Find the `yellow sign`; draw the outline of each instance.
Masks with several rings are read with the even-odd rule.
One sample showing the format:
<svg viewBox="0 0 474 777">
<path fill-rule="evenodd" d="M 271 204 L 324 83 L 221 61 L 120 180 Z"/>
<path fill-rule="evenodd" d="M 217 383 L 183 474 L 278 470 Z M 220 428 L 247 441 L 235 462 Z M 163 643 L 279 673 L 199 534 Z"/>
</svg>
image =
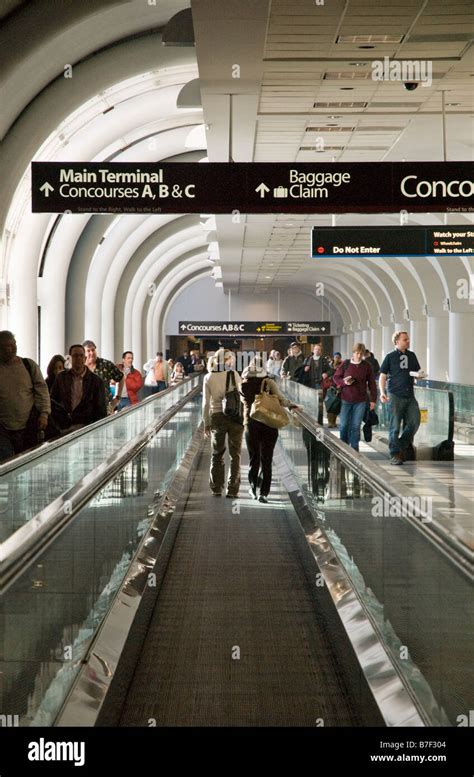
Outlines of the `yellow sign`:
<svg viewBox="0 0 474 777">
<path fill-rule="evenodd" d="M 428 409 L 426 408 L 420 408 L 420 423 L 424 424 L 428 423 Z"/>
</svg>

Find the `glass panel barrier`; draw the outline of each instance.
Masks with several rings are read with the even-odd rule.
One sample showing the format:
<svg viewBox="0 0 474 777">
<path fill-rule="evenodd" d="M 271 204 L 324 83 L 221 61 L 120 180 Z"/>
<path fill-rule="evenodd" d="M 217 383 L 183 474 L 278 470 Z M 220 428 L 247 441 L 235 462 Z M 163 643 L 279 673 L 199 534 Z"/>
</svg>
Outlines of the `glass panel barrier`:
<svg viewBox="0 0 474 777">
<path fill-rule="evenodd" d="M 83 477 L 101 462 L 106 459 L 189 393 L 199 382 L 199 376 L 183 385 L 178 385 L 171 391 L 156 396 L 153 400 L 140 403 L 128 411 L 120 413 L 77 437 L 71 436 L 71 440 L 49 450 L 45 445 L 44 454 L 2 475 L 0 467 L 0 543 Z"/>
<path fill-rule="evenodd" d="M 474 386 L 463 384 L 429 380 L 420 380 L 416 384 L 427 388 L 439 389 L 452 392 L 454 400 L 454 416 L 456 422 L 468 424 L 474 426 Z"/>
<path fill-rule="evenodd" d="M 326 533 L 400 674 L 420 703 L 432 725 L 457 725 L 458 715 L 466 715 L 474 703 L 474 673 L 472 669 L 472 634 L 474 630 L 473 586 L 471 580 L 401 514 L 402 506 L 395 497 L 380 497 L 371 489 L 370 485 L 349 469 L 320 441 L 308 429 L 289 426 L 279 432 L 284 453 L 313 512 L 315 528 L 307 530 L 308 541 L 321 529 Z M 305 387 L 298 387 L 291 395 L 307 408 Z"/>
<path fill-rule="evenodd" d="M 182 458 L 201 419 L 201 397 L 197 396 L 173 417 L 135 458 L 80 511 L 70 525 L 6 592 L 0 600 L 0 619 L 2 638 L 0 645 L 0 708 L 3 714 L 18 715 L 20 726 L 51 726 L 70 689 L 93 638 L 101 624 L 125 576 L 131 560 L 152 520 L 149 509 L 158 491 L 164 491 Z M 147 415 L 156 411 L 152 402 L 146 410 Z M 132 424 L 142 423 L 136 418 Z"/>
<path fill-rule="evenodd" d="M 431 449 L 443 442 L 452 440 L 452 405 L 448 391 L 415 386 L 415 396 L 420 406 L 421 418 L 421 423 L 415 439 L 415 443 L 422 459 L 422 449 Z M 293 401 L 301 407 L 317 421 L 317 414 L 318 392 L 290 380 L 282 380 L 279 385 L 282 391 Z M 380 424 L 373 431 L 386 433 L 388 439 L 389 419 L 389 408 L 387 404 L 383 405 L 378 401 L 376 409 Z"/>
<path fill-rule="evenodd" d="M 421 423 L 415 438 L 415 445 L 417 449 L 430 448 L 434 448 L 444 441 L 452 442 L 453 426 L 452 405 L 448 391 L 417 386 L 415 388 L 415 397 L 420 407 Z M 375 431 L 379 432 L 386 432 L 388 437 L 389 421 L 389 406 L 378 401 L 376 409 L 379 420 L 379 424 Z"/>
</svg>

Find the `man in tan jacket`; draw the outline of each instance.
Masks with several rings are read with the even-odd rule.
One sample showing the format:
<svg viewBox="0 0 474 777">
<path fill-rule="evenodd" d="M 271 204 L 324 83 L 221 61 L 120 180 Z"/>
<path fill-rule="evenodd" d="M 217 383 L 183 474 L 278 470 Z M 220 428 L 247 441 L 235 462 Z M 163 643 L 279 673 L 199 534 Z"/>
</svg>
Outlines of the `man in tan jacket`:
<svg viewBox="0 0 474 777">
<path fill-rule="evenodd" d="M 49 392 L 39 367 L 33 360 L 18 357 L 15 337 L 10 331 L 4 330 L 0 332 L 0 462 L 38 444 L 38 434 L 46 430 L 51 407 Z"/>
</svg>

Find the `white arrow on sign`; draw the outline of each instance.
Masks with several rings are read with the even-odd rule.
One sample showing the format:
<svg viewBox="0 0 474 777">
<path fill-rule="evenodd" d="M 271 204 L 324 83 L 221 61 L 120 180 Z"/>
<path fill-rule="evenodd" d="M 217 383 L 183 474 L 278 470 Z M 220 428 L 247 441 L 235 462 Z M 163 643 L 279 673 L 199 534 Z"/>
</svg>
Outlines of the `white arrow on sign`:
<svg viewBox="0 0 474 777">
<path fill-rule="evenodd" d="M 256 192 L 260 193 L 260 198 L 264 198 L 266 192 L 269 192 L 270 190 L 265 184 L 263 181 L 255 190 Z"/>
<path fill-rule="evenodd" d="M 187 327 L 187 325 L 183 324 L 182 323 L 181 328 L 182 331 L 186 329 Z"/>
<path fill-rule="evenodd" d="M 45 196 L 48 197 L 50 192 L 54 191 L 54 187 L 48 182 L 46 182 L 40 187 L 40 191 L 44 192 Z"/>
</svg>

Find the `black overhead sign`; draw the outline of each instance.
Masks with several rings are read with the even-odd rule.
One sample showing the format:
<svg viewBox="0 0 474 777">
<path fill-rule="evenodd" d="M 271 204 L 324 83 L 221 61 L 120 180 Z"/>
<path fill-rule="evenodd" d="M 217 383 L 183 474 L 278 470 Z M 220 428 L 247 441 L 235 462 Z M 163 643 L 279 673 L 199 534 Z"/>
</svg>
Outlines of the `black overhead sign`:
<svg viewBox="0 0 474 777">
<path fill-rule="evenodd" d="M 330 335 L 330 322 L 251 322 L 247 321 L 223 322 L 179 321 L 179 334 L 183 335 L 187 334 L 197 336 L 208 336 L 231 335 L 235 336 L 242 335 L 277 335 L 288 336 L 311 335 Z"/>
<path fill-rule="evenodd" d="M 474 226 L 456 225 L 434 227 L 403 226 L 395 227 L 344 227 L 338 228 L 312 227 L 312 258 L 332 257 L 349 258 L 356 256 L 390 257 L 395 256 L 456 256 L 474 253 Z"/>
<path fill-rule="evenodd" d="M 473 212 L 473 200 L 472 166 L 469 162 L 343 163 L 150 163 L 136 164 L 124 163 L 32 162 L 32 212 L 130 214 L 189 213 L 320 213 L 422 211 Z"/>
</svg>

